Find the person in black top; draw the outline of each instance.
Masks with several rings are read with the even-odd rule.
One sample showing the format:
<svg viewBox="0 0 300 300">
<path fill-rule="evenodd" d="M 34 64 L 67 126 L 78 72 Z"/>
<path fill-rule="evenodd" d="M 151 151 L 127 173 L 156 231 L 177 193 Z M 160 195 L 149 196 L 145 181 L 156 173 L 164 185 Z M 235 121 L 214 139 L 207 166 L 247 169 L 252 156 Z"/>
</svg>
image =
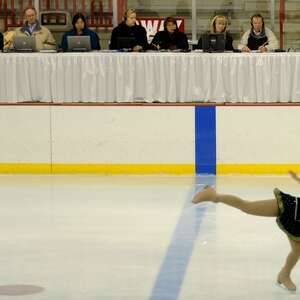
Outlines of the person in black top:
<svg viewBox="0 0 300 300">
<path fill-rule="evenodd" d="M 219 15 L 217 15 L 212 19 L 210 29 L 210 33 L 222 33 L 224 34 L 225 42 L 225 50 L 229 51 L 233 51 L 234 49 L 232 43 L 233 43 L 233 39 L 227 30 L 228 24 L 227 18 L 225 16 Z M 202 49 L 202 38 L 201 36 L 198 42 L 197 49 Z"/>
<path fill-rule="evenodd" d="M 4 50 L 3 49 L 4 42 L 3 35 L 0 31 L 0 51 Z"/>
<path fill-rule="evenodd" d="M 130 48 L 134 51 L 140 51 L 148 49 L 148 45 L 147 36 L 145 28 L 140 25 L 136 25 L 136 10 L 131 8 L 125 11 L 124 17 L 124 21 L 117 26 L 113 29 L 111 37 L 110 46 L 109 46 L 111 50 L 118 50 L 126 48 Z"/>
<path fill-rule="evenodd" d="M 171 17 L 167 17 L 164 22 L 164 30 L 162 31 L 157 32 L 152 41 L 151 46 L 152 49 L 158 50 L 162 49 L 167 50 L 173 50 L 177 49 L 186 50 L 189 48 L 187 37 L 183 32 L 180 32 L 175 18 Z"/>
</svg>

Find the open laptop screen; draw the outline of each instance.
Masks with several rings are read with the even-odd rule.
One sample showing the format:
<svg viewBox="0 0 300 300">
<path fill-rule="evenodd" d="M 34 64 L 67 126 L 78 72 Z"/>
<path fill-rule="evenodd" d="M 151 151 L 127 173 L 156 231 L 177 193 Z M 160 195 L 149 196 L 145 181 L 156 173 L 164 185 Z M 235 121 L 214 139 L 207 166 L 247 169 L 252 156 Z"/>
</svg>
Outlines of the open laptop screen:
<svg viewBox="0 0 300 300">
<path fill-rule="evenodd" d="M 67 37 L 68 51 L 79 51 L 77 52 L 91 51 L 91 43 L 90 36 L 69 36 Z"/>
<path fill-rule="evenodd" d="M 207 33 L 202 35 L 202 45 L 203 51 L 210 52 L 224 52 L 225 50 L 225 38 L 223 33 Z"/>
<path fill-rule="evenodd" d="M 36 47 L 35 38 L 34 36 L 15 36 L 13 39 L 13 44 L 15 51 L 20 52 L 32 52 L 36 51 Z"/>
<path fill-rule="evenodd" d="M 136 41 L 135 37 L 117 37 L 116 42 L 117 48 L 118 50 L 125 49 L 132 49 L 135 45 L 136 47 Z"/>
</svg>

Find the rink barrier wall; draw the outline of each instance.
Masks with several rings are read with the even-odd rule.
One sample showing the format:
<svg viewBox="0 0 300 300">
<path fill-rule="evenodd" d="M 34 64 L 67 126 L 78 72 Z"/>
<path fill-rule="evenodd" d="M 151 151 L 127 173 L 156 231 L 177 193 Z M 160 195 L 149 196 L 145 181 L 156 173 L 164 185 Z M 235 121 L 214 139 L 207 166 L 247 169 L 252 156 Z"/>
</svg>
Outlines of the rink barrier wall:
<svg viewBox="0 0 300 300">
<path fill-rule="evenodd" d="M 0 137 L 1 141 L 0 154 L 0 173 L 61 174 L 65 173 L 118 174 L 158 174 L 191 175 L 196 173 L 239 174 L 286 174 L 290 168 L 300 173 L 300 143 L 299 139 L 300 125 L 300 105 L 213 105 L 209 104 L 201 106 L 192 104 L 186 105 L 106 105 L 53 105 L 49 104 L 35 105 L 23 105 L 0 105 Z"/>
</svg>

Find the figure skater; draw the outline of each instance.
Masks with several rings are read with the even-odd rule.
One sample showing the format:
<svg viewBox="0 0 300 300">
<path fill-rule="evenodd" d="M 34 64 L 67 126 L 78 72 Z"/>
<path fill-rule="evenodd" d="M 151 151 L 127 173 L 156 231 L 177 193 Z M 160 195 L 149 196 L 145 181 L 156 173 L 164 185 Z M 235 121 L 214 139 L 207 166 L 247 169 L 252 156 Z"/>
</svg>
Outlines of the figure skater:
<svg viewBox="0 0 300 300">
<path fill-rule="evenodd" d="M 296 291 L 296 286 L 291 279 L 290 275 L 300 256 L 300 198 L 284 193 L 275 187 L 274 192 L 275 198 L 270 200 L 254 201 L 246 201 L 236 196 L 232 195 L 218 194 L 214 188 L 208 186 L 195 195 L 192 201 L 195 204 L 207 201 L 218 203 L 222 203 L 236 208 L 248 214 L 267 217 L 276 217 L 277 224 L 286 234 L 291 246 L 291 250 L 286 259 L 285 263 L 277 277 L 277 283 L 283 286 L 290 291 Z M 289 173 L 293 179 L 300 183 L 300 179 L 294 172 L 290 171 Z"/>
</svg>

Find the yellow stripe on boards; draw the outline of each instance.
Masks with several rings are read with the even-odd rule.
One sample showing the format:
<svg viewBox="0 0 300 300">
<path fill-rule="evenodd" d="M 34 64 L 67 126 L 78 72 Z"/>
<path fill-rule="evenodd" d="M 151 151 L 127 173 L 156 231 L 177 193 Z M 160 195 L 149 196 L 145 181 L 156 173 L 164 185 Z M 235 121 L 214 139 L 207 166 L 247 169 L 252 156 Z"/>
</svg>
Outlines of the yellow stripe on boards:
<svg viewBox="0 0 300 300">
<path fill-rule="evenodd" d="M 0 173 L 11 174 L 74 174 L 78 173 L 93 174 L 108 174 L 106 175 L 115 174 L 159 174 L 182 175 L 195 175 L 195 166 L 192 164 L 57 164 L 19 163 L 8 163 L 6 164 L 0 164 Z"/>
<path fill-rule="evenodd" d="M 235 174 L 251 174 L 255 175 L 266 174 L 287 174 L 289 170 L 292 170 L 296 172 L 300 173 L 300 164 L 219 164 L 216 169 L 218 175 Z"/>
<path fill-rule="evenodd" d="M 191 164 L 112 164 L 58 164 L 36 163 L 0 163 L 0 173 L 5 174 L 83 174 L 108 174 L 106 175 L 115 174 L 129 174 L 138 174 L 140 175 L 155 174 L 186 175 L 195 175 L 195 165 Z M 255 175 L 270 174 L 286 174 L 290 169 L 300 174 L 300 164 L 219 164 L 216 169 L 217 171 L 217 175 L 238 174 L 251 174 Z"/>
<path fill-rule="evenodd" d="M 154 164 L 83 164 L 54 164 L 52 167 L 52 172 L 56 174 L 65 173 L 87 173 L 112 174 L 161 174 L 184 175 L 195 175 L 195 166 L 193 165 Z"/>
<path fill-rule="evenodd" d="M 51 173 L 51 164 L 43 163 L 0 163 L 0 173 L 5 174 L 47 174 Z"/>
</svg>

